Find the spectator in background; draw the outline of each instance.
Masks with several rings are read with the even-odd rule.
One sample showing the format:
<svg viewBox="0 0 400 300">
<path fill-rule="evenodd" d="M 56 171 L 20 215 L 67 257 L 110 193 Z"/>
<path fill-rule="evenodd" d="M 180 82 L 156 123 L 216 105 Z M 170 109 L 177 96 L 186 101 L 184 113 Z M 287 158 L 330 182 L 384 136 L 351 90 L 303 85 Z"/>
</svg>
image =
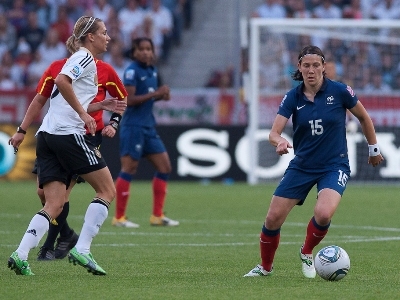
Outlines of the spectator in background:
<svg viewBox="0 0 400 300">
<path fill-rule="evenodd" d="M 373 92 L 388 93 L 392 91 L 391 87 L 383 81 L 382 75 L 380 69 L 372 69 L 371 72 L 371 81 L 364 87 L 363 91 L 366 92 Z"/>
<path fill-rule="evenodd" d="M 47 62 L 47 65 L 50 65 L 53 61 L 61 59 L 67 56 L 67 52 L 65 46 L 65 44 L 61 41 L 60 40 L 58 32 L 55 28 L 50 28 L 47 32 L 46 36 L 43 42 L 39 45 L 38 50 L 38 51 L 43 59 Z"/>
<path fill-rule="evenodd" d="M 154 22 L 150 15 L 146 15 L 148 16 L 145 16 L 142 23 L 137 32 L 135 32 L 134 38 L 143 37 L 150 38 L 153 42 L 155 54 L 155 59 L 156 59 L 161 55 L 162 51 L 163 38 L 160 34 L 156 34 L 155 28 L 154 26 Z"/>
<path fill-rule="evenodd" d="M 382 62 L 380 71 L 382 75 L 383 82 L 390 86 L 392 86 L 392 85 L 394 81 L 395 71 L 396 67 L 394 61 L 393 62 L 393 57 L 391 53 L 385 51 L 381 51 L 381 58 Z"/>
<path fill-rule="evenodd" d="M 124 37 L 124 48 L 127 49 L 131 46 L 132 37 L 136 36 L 140 26 L 142 25 L 145 13 L 145 12 L 140 6 L 138 0 L 127 0 L 126 6 L 121 9 L 118 13 L 118 19 L 120 23 L 120 28 L 122 33 Z"/>
<path fill-rule="evenodd" d="M 37 51 L 33 53 L 32 57 L 33 57 L 32 61 L 27 68 L 26 77 L 26 86 L 30 88 L 36 88 L 38 82 L 43 74 L 43 70 L 47 69 L 48 65 L 47 61 L 42 59 L 41 53 Z"/>
<path fill-rule="evenodd" d="M 306 18 L 311 18 L 312 16 L 312 15 L 311 11 L 306 8 L 305 3 L 304 1 L 299 1 L 295 0 L 292 2 L 293 16 L 295 18 L 301 19 Z"/>
<path fill-rule="evenodd" d="M 11 79 L 7 67 L 0 65 L 0 90 L 5 91 L 11 91 L 16 89 L 17 87 L 16 83 Z"/>
<path fill-rule="evenodd" d="M 51 24 L 51 28 L 57 31 L 58 32 L 58 36 L 61 42 L 65 44 L 70 35 L 71 32 L 73 32 L 73 27 L 74 23 L 70 17 L 69 18 L 67 7 L 65 6 L 59 6 L 58 9 L 58 14 L 57 21 Z M 49 59 L 49 64 L 53 61 L 61 58 L 65 56 L 61 56 L 60 58 L 54 59 Z M 65 55 L 65 52 L 63 52 L 63 55 Z"/>
<path fill-rule="evenodd" d="M 4 53 L 0 62 L 0 66 L 2 67 L 4 72 L 7 72 L 8 76 L 7 74 L 6 80 L 12 80 L 14 83 L 14 87 L 17 88 L 22 88 L 24 87 L 25 79 L 25 71 L 24 67 L 17 63 L 15 61 L 10 51 L 8 51 Z"/>
<path fill-rule="evenodd" d="M 81 5 L 81 1 L 79 0 L 66 0 L 65 5 L 69 18 L 74 22 L 76 22 L 82 15 L 86 15 L 87 14 L 85 8 Z"/>
<path fill-rule="evenodd" d="M 399 19 L 400 17 L 400 6 L 399 1 L 395 0 L 382 0 L 375 4 L 373 11 L 372 9 L 371 14 L 371 18 L 376 19 Z"/>
<path fill-rule="evenodd" d="M 111 4 L 115 12 L 119 12 L 120 10 L 126 6 L 126 0 L 114 0 L 110 1 L 110 6 Z"/>
<path fill-rule="evenodd" d="M 160 58 L 160 63 L 166 63 L 168 60 L 170 52 L 173 26 L 173 18 L 171 13 L 166 7 L 162 5 L 161 0 L 152 0 L 151 6 L 147 9 L 147 13 L 146 15 L 151 17 L 153 21 L 154 29 L 154 38 L 159 39 L 161 36 L 162 40 L 162 48 Z"/>
<path fill-rule="evenodd" d="M 106 23 L 108 35 L 112 37 L 111 43 L 112 42 L 117 41 L 121 43 L 121 47 L 122 47 L 121 51 L 123 51 L 123 52 L 127 50 L 127 47 L 125 47 L 124 41 L 126 37 L 124 35 L 120 28 L 120 23 L 118 19 L 118 13 L 113 9 L 108 21 L 107 25 Z M 106 56 L 107 52 L 103 54 Z"/>
<path fill-rule="evenodd" d="M 37 14 L 38 24 L 39 27 L 45 30 L 47 30 L 50 25 L 51 11 L 51 7 L 46 0 L 36 0 L 36 4 L 34 8 Z"/>
<path fill-rule="evenodd" d="M 183 13 L 184 7 L 186 0 L 162 0 L 162 3 L 165 7 L 169 9 L 173 17 L 173 25 L 172 40 L 174 44 L 174 45 L 179 46 L 181 43 L 181 38 L 183 29 L 184 17 Z"/>
<path fill-rule="evenodd" d="M 376 4 L 376 5 L 372 11 L 371 14 L 371 18 L 381 20 L 393 20 L 400 19 L 400 2 L 396 0 L 383 0 Z M 387 36 L 389 35 L 391 30 L 388 28 L 382 28 L 379 33 L 383 36 Z"/>
<path fill-rule="evenodd" d="M 14 26 L 9 22 L 5 13 L 0 13 L 0 58 L 4 52 L 9 51 L 13 51 L 16 49 L 17 43 L 17 32 Z"/>
<path fill-rule="evenodd" d="M 108 0 L 95 0 L 95 2 L 92 8 L 91 13 L 92 16 L 99 18 L 103 20 L 105 24 L 109 24 L 108 23 L 109 18 L 113 12 L 114 8 L 113 7 L 109 2 Z"/>
<path fill-rule="evenodd" d="M 45 34 L 45 30 L 39 27 L 38 18 L 37 13 L 34 11 L 30 11 L 28 14 L 27 24 L 21 28 L 20 32 L 19 33 L 19 39 L 23 38 L 29 45 L 31 50 L 31 53 L 34 53 L 42 42 L 44 38 Z"/>
<path fill-rule="evenodd" d="M 28 43 L 22 38 L 21 39 L 17 47 L 16 53 L 14 59 L 13 67 L 15 66 L 19 66 L 22 71 L 21 78 L 16 81 L 19 88 L 23 88 L 26 84 L 26 76 L 28 67 L 32 61 L 32 58 L 31 49 Z"/>
<path fill-rule="evenodd" d="M 362 19 L 363 17 L 363 12 L 361 8 L 361 4 L 360 0 L 351 0 L 350 4 L 344 6 L 343 11 L 343 18 L 354 19 Z"/>
<path fill-rule="evenodd" d="M 331 18 L 335 19 L 342 18 L 342 12 L 340 8 L 333 4 L 332 4 L 331 0 L 322 0 L 322 3 L 316 7 L 313 11 L 313 15 L 317 18 L 322 18 L 329 19 Z"/>
<path fill-rule="evenodd" d="M 123 45 L 122 41 L 116 40 L 111 40 L 111 41 L 108 46 L 108 51 L 104 54 L 103 59 L 106 62 L 113 66 L 114 69 L 118 75 L 121 80 L 122 80 L 125 69 L 129 66 L 130 62 L 123 54 L 124 54 L 123 49 Z"/>
<path fill-rule="evenodd" d="M 277 0 L 264 0 L 264 3 L 257 7 L 255 11 L 254 11 L 252 15 L 253 17 L 270 18 L 285 18 L 286 16 L 286 11 L 283 5 Z"/>
<path fill-rule="evenodd" d="M 20 29 L 26 25 L 27 15 L 28 9 L 26 3 L 25 5 L 25 0 L 15 0 L 12 2 L 13 4 L 10 10 L 7 10 L 7 17 L 10 23 L 14 25 L 18 33 Z"/>
</svg>

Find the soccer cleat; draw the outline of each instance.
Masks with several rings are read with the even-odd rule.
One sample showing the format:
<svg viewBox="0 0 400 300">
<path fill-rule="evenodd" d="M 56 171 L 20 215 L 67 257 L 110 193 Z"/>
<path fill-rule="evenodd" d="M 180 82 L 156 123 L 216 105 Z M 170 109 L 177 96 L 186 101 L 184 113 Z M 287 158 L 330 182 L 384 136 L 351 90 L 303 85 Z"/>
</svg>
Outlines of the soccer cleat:
<svg viewBox="0 0 400 300">
<path fill-rule="evenodd" d="M 37 260 L 40 261 L 50 261 L 55 259 L 55 251 L 51 249 L 47 248 L 43 246 L 42 246 L 39 251 L 37 255 Z"/>
<path fill-rule="evenodd" d="M 61 259 L 65 258 L 68 254 L 68 253 L 76 244 L 78 240 L 79 236 L 72 230 L 72 234 L 68 237 L 64 237 L 60 236 L 57 240 L 55 248 L 55 258 L 57 259 Z"/>
<path fill-rule="evenodd" d="M 75 265 L 77 264 L 85 268 L 88 272 L 93 274 L 94 275 L 106 275 L 106 273 L 103 268 L 100 267 L 96 262 L 93 257 L 91 253 L 86 254 L 82 254 L 77 251 L 75 247 L 69 252 L 68 256 L 69 262 L 74 264 Z"/>
<path fill-rule="evenodd" d="M 112 225 L 118 227 L 135 228 L 139 228 L 140 225 L 132 222 L 128 220 L 127 219 L 124 215 L 123 217 L 122 217 L 118 219 L 114 217 L 112 221 Z"/>
<path fill-rule="evenodd" d="M 179 225 L 179 221 L 173 220 L 167 217 L 164 214 L 159 217 L 157 217 L 153 215 L 151 215 L 150 220 L 150 224 L 153 226 L 177 226 Z"/>
<path fill-rule="evenodd" d="M 13 252 L 10 257 L 8 261 L 8 268 L 11 268 L 9 269 L 14 270 L 17 275 L 34 275 L 34 274 L 31 270 L 29 264 L 27 260 L 21 260 L 18 255 L 17 252 Z"/>
<path fill-rule="evenodd" d="M 299 251 L 301 262 L 302 260 L 302 271 L 303 275 L 307 278 L 311 278 L 311 279 L 316 277 L 316 271 L 314 265 L 313 255 L 311 254 L 303 254 L 302 252 L 303 246 L 302 246 Z"/>
<path fill-rule="evenodd" d="M 273 269 L 270 270 L 272 271 L 267 271 L 259 264 L 255 267 L 249 272 L 242 277 L 249 277 L 266 276 L 271 276 L 273 273 Z"/>
</svg>

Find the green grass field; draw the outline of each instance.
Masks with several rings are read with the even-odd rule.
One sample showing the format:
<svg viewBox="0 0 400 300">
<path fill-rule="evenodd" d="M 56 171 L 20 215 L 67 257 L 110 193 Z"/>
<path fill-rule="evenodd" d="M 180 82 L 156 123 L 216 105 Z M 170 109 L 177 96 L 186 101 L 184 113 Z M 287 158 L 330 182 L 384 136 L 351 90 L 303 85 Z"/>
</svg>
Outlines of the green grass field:
<svg viewBox="0 0 400 300">
<path fill-rule="evenodd" d="M 34 182 L 15 183 L 0 181 L 0 299 L 195 299 L 400 299 L 399 253 L 400 245 L 400 224 L 398 215 L 400 211 L 399 185 L 349 185 L 333 221 L 328 235 L 318 249 L 331 244 L 337 244 L 347 251 L 351 260 L 350 273 L 340 282 L 327 282 L 318 277 L 313 280 L 303 278 L 297 251 L 303 242 L 306 225 L 312 215 L 316 191 L 312 192 L 303 207 L 295 207 L 281 230 L 281 243 L 276 255 L 274 277 L 242 278 L 245 274 L 259 262 L 259 234 L 275 185 L 248 186 L 242 182 L 231 185 L 170 182 L 166 206 L 167 215 L 180 221 L 181 225 L 175 228 L 159 228 L 150 226 L 151 198 L 150 182 L 138 182 L 132 186 L 128 214 L 131 220 L 142 225 L 138 230 L 111 227 L 114 205 L 110 209 L 109 216 L 92 245 L 92 253 L 101 266 L 107 271 L 107 276 L 93 276 L 80 267 L 68 263 L 67 259 L 51 262 L 36 262 L 37 247 L 31 251 L 29 261 L 35 277 L 16 276 L 6 265 L 8 257 L 16 248 L 32 216 L 41 206 L 36 194 Z M 92 190 L 87 183 L 75 187 L 72 193 L 69 224 L 79 232 L 87 205 L 93 196 Z"/>
</svg>

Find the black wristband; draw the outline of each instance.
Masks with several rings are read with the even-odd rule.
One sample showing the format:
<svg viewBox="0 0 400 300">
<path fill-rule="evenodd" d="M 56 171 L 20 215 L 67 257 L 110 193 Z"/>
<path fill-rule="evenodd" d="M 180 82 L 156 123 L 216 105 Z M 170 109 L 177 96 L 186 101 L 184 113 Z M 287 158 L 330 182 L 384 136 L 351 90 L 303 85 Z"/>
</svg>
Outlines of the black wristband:
<svg viewBox="0 0 400 300">
<path fill-rule="evenodd" d="M 118 126 L 122 118 L 122 115 L 114 112 L 111 116 L 110 121 L 110 122 L 114 122 L 118 124 Z"/>
<path fill-rule="evenodd" d="M 27 132 L 19 126 L 18 128 L 17 126 L 17 133 L 21 133 L 26 134 Z"/>
</svg>

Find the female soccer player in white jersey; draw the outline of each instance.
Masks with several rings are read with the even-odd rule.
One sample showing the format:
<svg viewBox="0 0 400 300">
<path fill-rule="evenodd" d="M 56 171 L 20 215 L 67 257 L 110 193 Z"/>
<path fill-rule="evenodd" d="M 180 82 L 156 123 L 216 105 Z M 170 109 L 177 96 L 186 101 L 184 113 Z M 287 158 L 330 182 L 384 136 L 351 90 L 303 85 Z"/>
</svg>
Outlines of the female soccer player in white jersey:
<svg viewBox="0 0 400 300">
<path fill-rule="evenodd" d="M 89 140 L 85 139 L 86 132 L 84 126 L 86 125 L 90 133 L 94 136 L 96 129 L 96 122 L 87 112 L 87 108 L 98 92 L 97 81 L 97 74 L 94 56 L 106 51 L 109 38 L 104 21 L 93 17 L 83 16 L 77 20 L 74 27 L 73 34 L 67 41 L 67 48 L 76 47 L 76 40 L 81 45 L 65 64 L 55 80 L 55 85 L 52 92 L 49 109 L 37 133 L 37 149 L 36 147 L 39 186 L 43 188 L 46 199 L 46 204 L 32 219 L 16 251 L 12 253 L 8 261 L 8 267 L 18 274 L 27 275 L 33 275 L 27 260 L 30 249 L 36 247 L 48 229 L 50 224 L 61 212 L 64 202 L 66 190 L 71 180 L 71 174 L 79 174 L 93 187 L 96 193 L 86 212 L 84 223 L 77 244 L 69 253 L 69 261 L 82 266 L 95 275 L 105 275 L 106 273 L 96 262 L 90 252 L 91 241 L 97 234 L 108 214 L 108 208 L 115 195 L 115 189 L 112 177 L 103 157 L 97 149 Z"/>
<path fill-rule="evenodd" d="M 346 112 L 347 108 L 359 121 L 369 146 L 369 154 L 368 163 L 375 167 L 383 161 L 377 142 L 374 126 L 369 115 L 351 88 L 342 83 L 330 80 L 325 75 L 326 62 L 323 52 L 317 46 L 305 46 L 298 56 L 298 69 L 293 75 L 293 79 L 303 82 L 284 96 L 273 124 L 269 138 L 271 144 L 275 146 L 277 154 L 283 155 L 288 153 L 289 148 L 294 148 L 295 157 L 290 163 L 283 177 L 275 191 L 260 235 L 260 245 L 261 263 L 243 276 L 266 276 L 272 274 L 274 256 L 279 244 L 281 227 L 292 208 L 296 205 L 302 205 L 313 186 L 317 185 L 317 199 L 313 216 L 310 220 L 306 230 L 306 237 L 299 254 L 301 261 L 303 275 L 307 278 L 314 278 L 316 274 L 313 261 L 312 251 L 326 235 L 332 218 L 338 206 L 350 175 L 346 136 Z M 293 123 L 293 147 L 281 134 L 291 116 Z"/>
</svg>

